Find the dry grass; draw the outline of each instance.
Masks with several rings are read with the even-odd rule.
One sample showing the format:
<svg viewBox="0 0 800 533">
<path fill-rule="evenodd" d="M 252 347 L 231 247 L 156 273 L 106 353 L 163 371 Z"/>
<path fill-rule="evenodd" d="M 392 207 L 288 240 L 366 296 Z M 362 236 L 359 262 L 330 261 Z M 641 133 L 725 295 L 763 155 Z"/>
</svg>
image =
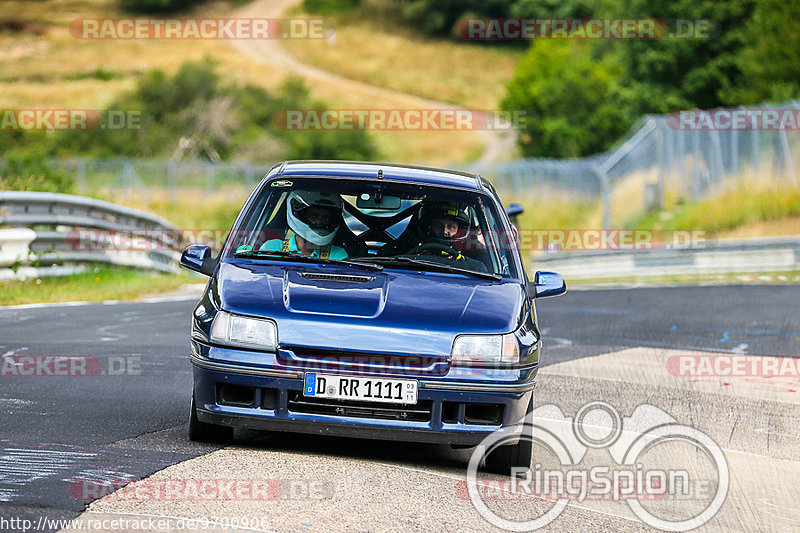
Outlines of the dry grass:
<svg viewBox="0 0 800 533">
<path fill-rule="evenodd" d="M 398 26 L 390 13 L 372 11 L 365 19 L 361 13 L 333 18 L 336 32 L 334 41 L 303 39 L 287 41 L 284 47 L 301 61 L 350 79 L 433 100 L 442 101 L 473 109 L 495 110 L 504 94 L 507 81 L 511 78 L 516 62 L 524 53 L 524 49 L 514 50 L 423 37 L 419 34 Z"/>
<path fill-rule="evenodd" d="M 800 216 L 794 216 L 753 223 L 730 230 L 722 231 L 717 234 L 717 237 L 721 239 L 739 239 L 755 237 L 794 236 L 800 235 Z"/>
<path fill-rule="evenodd" d="M 556 230 L 571 229 L 594 229 L 600 227 L 593 218 L 596 210 L 596 201 L 578 200 L 566 193 L 561 192 L 549 193 L 545 196 L 531 193 L 524 194 L 516 193 L 505 193 L 501 191 L 499 194 L 505 206 L 511 203 L 517 203 L 523 206 L 525 210 L 519 219 L 519 231 L 528 231 Z"/>
<path fill-rule="evenodd" d="M 151 212 L 163 218 L 184 231 L 209 230 L 223 234 L 229 230 L 250 194 L 251 190 L 239 185 L 230 185 L 216 190 L 212 193 L 198 190 L 180 190 L 173 201 L 167 190 L 150 189 L 144 194 L 134 190 L 128 195 L 118 192 L 101 192 L 95 196 L 114 203 Z"/>
<path fill-rule="evenodd" d="M 253 61 L 224 40 L 81 40 L 72 38 L 68 23 L 77 18 L 125 17 L 130 15 L 119 10 L 116 3 L 105 0 L 46 0 L 34 2 L 4 0 L 2 16 L 14 16 L 46 26 L 46 34 L 0 32 L 0 108 L 78 108 L 101 109 L 108 105 L 122 92 L 133 88 L 140 75 L 149 69 L 159 68 L 172 73 L 185 61 L 196 61 L 208 57 L 217 61 L 223 77 L 239 84 L 255 84 L 270 90 L 284 82 L 286 71 Z M 469 160 L 481 151 L 482 139 L 474 132 L 390 132 L 372 132 L 384 160 L 441 165 Z M 332 108 L 402 108 L 410 105 L 395 98 L 378 97 L 346 89 L 332 82 L 316 82 L 311 85 L 312 94 Z M 234 8 L 230 2 L 221 1 L 203 5 L 193 10 L 189 16 L 227 16 Z M 413 66 L 419 76 L 428 74 L 427 64 L 419 63 Z M 100 69 L 113 75 L 111 80 L 98 79 L 94 74 Z M 319 40 L 306 42 L 319 45 Z"/>
<path fill-rule="evenodd" d="M 744 169 L 738 180 L 729 178 L 726 187 L 719 187 L 716 192 L 709 191 L 704 199 L 696 202 L 690 200 L 691 194 L 685 192 L 690 184 L 677 182 L 676 178 L 666 178 L 665 208 L 659 212 L 646 213 L 644 203 L 645 185 L 658 182 L 658 171 L 634 173 L 614 183 L 611 193 L 611 227 L 649 229 L 664 231 L 687 230 L 702 230 L 717 238 L 741 238 L 775 236 L 800 235 L 800 189 L 791 185 L 787 179 L 774 176 L 768 169 L 755 176 L 749 169 Z M 527 209 L 521 220 L 522 227 L 538 229 L 602 228 L 603 206 L 599 199 L 594 202 L 579 202 L 565 194 L 543 198 L 532 195 L 512 195 L 506 194 L 503 202 L 519 202 Z"/>
</svg>

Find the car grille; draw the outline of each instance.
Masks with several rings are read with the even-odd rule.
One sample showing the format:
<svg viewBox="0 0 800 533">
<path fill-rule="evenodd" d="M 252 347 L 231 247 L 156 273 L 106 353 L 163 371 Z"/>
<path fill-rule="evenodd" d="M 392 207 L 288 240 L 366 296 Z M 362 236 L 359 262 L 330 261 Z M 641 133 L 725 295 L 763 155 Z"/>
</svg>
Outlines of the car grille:
<svg viewBox="0 0 800 533">
<path fill-rule="evenodd" d="M 289 391 L 288 408 L 290 412 L 317 414 L 325 414 L 363 418 L 414 421 L 426 422 L 431 421 L 432 401 L 421 401 L 414 405 L 377 404 L 372 402 L 364 402 L 314 398 L 302 396 L 301 392 Z"/>
<path fill-rule="evenodd" d="M 303 361 L 294 360 L 290 357 L 286 357 L 283 362 L 288 365 L 297 364 L 306 365 L 306 371 L 324 372 L 329 371 L 347 371 L 356 372 L 365 371 L 389 375 L 399 375 L 424 374 L 436 376 L 444 375 L 448 372 L 449 364 L 449 358 L 438 356 L 426 356 L 398 355 L 324 349 L 290 346 L 281 346 L 285 350 L 290 351 L 293 356 Z"/>
<path fill-rule="evenodd" d="M 292 413 L 318 414 L 373 419 L 424 422 L 431 422 L 434 402 L 430 400 L 420 400 L 416 405 L 405 405 L 309 397 L 304 397 L 301 391 L 291 390 L 287 391 L 286 404 L 281 401 L 279 390 L 274 388 L 261 388 L 219 383 L 216 386 L 216 400 L 219 405 L 232 407 L 271 410 L 287 409 Z M 501 426 L 504 420 L 505 404 L 465 403 L 461 402 L 443 401 L 441 405 L 441 414 L 434 423 L 454 424 L 486 426 Z"/>
</svg>

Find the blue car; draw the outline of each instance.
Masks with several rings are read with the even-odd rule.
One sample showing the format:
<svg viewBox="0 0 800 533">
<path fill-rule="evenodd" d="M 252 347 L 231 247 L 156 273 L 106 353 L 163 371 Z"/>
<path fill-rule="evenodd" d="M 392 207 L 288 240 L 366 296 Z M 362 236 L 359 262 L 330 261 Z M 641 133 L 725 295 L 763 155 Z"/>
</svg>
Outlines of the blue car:
<svg viewBox="0 0 800 533">
<path fill-rule="evenodd" d="M 485 459 L 487 468 L 497 472 L 531 465 L 531 440 L 522 436 L 524 415 L 531 411 L 541 343 L 533 299 L 563 294 L 567 288 L 558 273 L 538 272 L 528 282 L 516 232 L 491 184 L 480 176 L 454 171 L 389 164 L 334 161 L 290 161 L 274 166 L 248 199 L 217 257 L 206 246 L 192 245 L 183 252 L 181 265 L 211 277 L 203 296 L 193 312 L 190 339 L 194 379 L 189 431 L 192 441 L 226 441 L 239 428 L 474 446 L 494 431 L 502 429 L 512 437 Z"/>
</svg>

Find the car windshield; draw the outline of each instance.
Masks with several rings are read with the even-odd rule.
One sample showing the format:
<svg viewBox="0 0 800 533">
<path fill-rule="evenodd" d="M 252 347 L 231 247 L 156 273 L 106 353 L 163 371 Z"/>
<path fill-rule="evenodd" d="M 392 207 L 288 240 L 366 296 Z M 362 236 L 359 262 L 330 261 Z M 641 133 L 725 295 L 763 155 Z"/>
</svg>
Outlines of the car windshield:
<svg viewBox="0 0 800 533">
<path fill-rule="evenodd" d="M 267 260 L 290 260 L 299 254 L 309 261 L 317 257 L 319 262 L 362 262 L 389 268 L 437 271 L 472 274 L 484 277 L 517 277 L 517 270 L 500 216 L 491 197 L 478 191 L 377 180 L 333 178 L 293 178 L 274 179 L 263 186 L 239 225 L 229 238 L 224 251 L 224 257 L 246 257 Z"/>
</svg>

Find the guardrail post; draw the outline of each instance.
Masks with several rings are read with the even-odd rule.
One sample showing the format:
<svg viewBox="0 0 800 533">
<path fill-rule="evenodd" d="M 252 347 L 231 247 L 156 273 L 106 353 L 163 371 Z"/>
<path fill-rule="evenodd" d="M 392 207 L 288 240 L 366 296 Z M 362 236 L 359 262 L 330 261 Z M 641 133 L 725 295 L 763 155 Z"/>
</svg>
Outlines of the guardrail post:
<svg viewBox="0 0 800 533">
<path fill-rule="evenodd" d="M 692 192 L 694 201 L 699 201 L 700 195 L 700 156 L 701 152 L 700 145 L 700 131 L 693 131 L 693 175 Z"/>
<path fill-rule="evenodd" d="M 779 129 L 778 133 L 781 150 L 783 152 L 784 164 L 784 169 L 790 179 L 793 187 L 797 187 L 797 181 L 794 172 L 790 150 L 785 130 L 783 129 Z"/>
<path fill-rule="evenodd" d="M 122 180 L 126 198 L 130 198 L 132 190 L 132 175 L 133 171 L 132 166 L 130 162 L 126 160 L 123 167 Z"/>
<path fill-rule="evenodd" d="M 215 177 L 215 167 L 213 163 L 206 163 L 206 186 L 207 192 L 211 193 L 214 189 Z"/>
<path fill-rule="evenodd" d="M 667 156 L 666 138 L 669 133 L 662 130 L 660 122 L 656 122 L 656 139 L 658 163 L 658 180 L 656 193 L 656 197 L 652 203 L 651 206 L 645 205 L 645 212 L 649 211 L 650 206 L 658 209 L 663 209 L 664 205 L 664 196 L 667 167 L 667 161 L 671 154 Z"/>
<path fill-rule="evenodd" d="M 752 148 L 753 170 L 753 177 L 756 181 L 759 171 L 759 159 L 760 155 L 759 142 L 759 130 L 755 127 L 753 127 L 752 134 Z"/>
<path fill-rule="evenodd" d="M 78 191 L 82 193 L 86 192 L 86 161 L 80 158 L 76 160 L 76 179 Z"/>
<path fill-rule="evenodd" d="M 725 181 L 726 176 L 725 173 L 720 136 L 718 130 L 714 130 L 709 132 L 712 148 L 711 154 L 712 168 L 714 168 L 714 173 L 713 181 L 715 192 L 719 192 L 721 186 Z"/>
<path fill-rule="evenodd" d="M 169 195 L 169 199 L 170 203 L 175 203 L 177 195 L 176 186 L 176 178 L 177 168 L 176 164 L 173 160 L 169 160 L 166 165 L 167 167 L 167 174 Z"/>
<path fill-rule="evenodd" d="M 596 175 L 600 182 L 600 186 L 602 199 L 603 219 L 603 230 L 610 230 L 611 225 L 611 221 L 610 188 L 609 179 L 606 173 L 596 164 L 593 167 Z"/>
<path fill-rule="evenodd" d="M 254 168 L 252 164 L 246 163 L 244 170 L 245 180 L 245 184 L 248 189 L 252 188 L 254 179 Z"/>
<path fill-rule="evenodd" d="M 738 132 L 736 129 L 732 129 L 730 133 L 730 167 L 732 175 L 734 176 L 738 175 L 739 165 L 738 157 L 739 159 Z"/>
</svg>

